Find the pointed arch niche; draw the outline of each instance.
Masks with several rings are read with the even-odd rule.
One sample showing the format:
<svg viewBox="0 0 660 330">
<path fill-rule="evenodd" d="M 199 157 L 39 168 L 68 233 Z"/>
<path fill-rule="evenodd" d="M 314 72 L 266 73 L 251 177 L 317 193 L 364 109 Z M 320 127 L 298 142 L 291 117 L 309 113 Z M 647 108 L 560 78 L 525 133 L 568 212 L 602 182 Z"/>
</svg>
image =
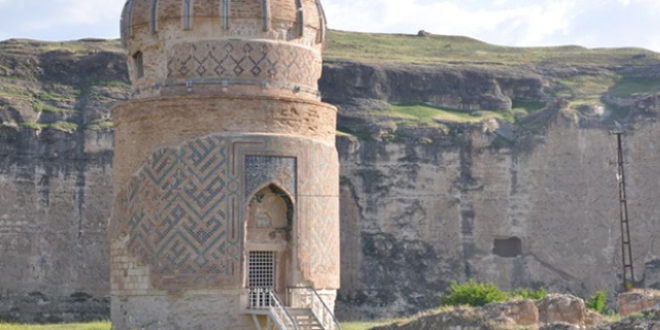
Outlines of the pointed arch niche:
<svg viewBox="0 0 660 330">
<path fill-rule="evenodd" d="M 269 183 L 252 195 L 249 201 L 247 212 L 245 250 L 248 259 L 256 253 L 272 253 L 274 261 L 273 280 L 274 288 L 280 297 L 285 297 L 287 288 L 291 283 L 294 267 L 293 260 L 294 250 L 293 237 L 294 229 L 294 202 L 290 195 L 276 184 Z M 260 285 L 254 285 L 254 275 L 253 262 L 248 260 L 247 278 L 246 283 L 248 287 L 257 287 Z"/>
</svg>

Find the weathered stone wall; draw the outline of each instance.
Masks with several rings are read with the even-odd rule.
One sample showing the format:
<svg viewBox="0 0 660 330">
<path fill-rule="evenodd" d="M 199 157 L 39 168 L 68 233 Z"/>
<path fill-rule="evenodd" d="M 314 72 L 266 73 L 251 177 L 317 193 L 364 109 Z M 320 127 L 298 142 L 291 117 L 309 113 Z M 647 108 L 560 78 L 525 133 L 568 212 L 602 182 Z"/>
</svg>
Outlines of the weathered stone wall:
<svg viewBox="0 0 660 330">
<path fill-rule="evenodd" d="M 112 185 L 110 180 L 113 142 L 113 134 L 89 131 L 72 134 L 51 130 L 38 134 L 34 130 L 0 129 L 0 319 L 45 322 L 99 319 L 107 317 L 109 310 L 108 288 L 109 256 L 106 229 L 111 206 Z"/>
<path fill-rule="evenodd" d="M 438 293 L 445 289 L 449 281 L 473 278 L 483 281 L 495 281 L 505 289 L 517 287 L 546 287 L 552 290 L 585 296 L 601 289 L 617 290 L 620 280 L 620 230 L 614 161 L 615 139 L 604 129 L 581 129 L 573 119 L 558 113 L 546 135 L 520 138 L 511 149 L 497 150 L 489 147 L 488 136 L 476 131 L 459 137 L 461 142 L 450 149 L 437 144 L 409 145 L 376 142 L 359 142 L 345 138 L 338 143 L 342 168 L 342 289 L 339 294 L 339 315 L 344 318 L 359 318 L 398 314 L 435 306 Z M 660 254 L 657 231 L 654 226 L 660 215 L 655 205 L 660 194 L 656 172 L 659 156 L 654 152 L 660 133 L 654 118 L 638 118 L 625 140 L 630 215 L 637 284 L 657 288 L 660 283 L 656 268 Z"/>
</svg>

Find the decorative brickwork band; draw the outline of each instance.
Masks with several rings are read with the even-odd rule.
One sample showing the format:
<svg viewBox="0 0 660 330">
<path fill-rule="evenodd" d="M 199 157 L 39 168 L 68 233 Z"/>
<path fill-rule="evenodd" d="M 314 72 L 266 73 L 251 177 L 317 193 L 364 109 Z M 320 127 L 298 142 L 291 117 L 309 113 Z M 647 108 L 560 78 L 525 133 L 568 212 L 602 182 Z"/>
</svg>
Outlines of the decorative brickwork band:
<svg viewBox="0 0 660 330">
<path fill-rule="evenodd" d="M 276 82 L 280 82 L 309 87 L 316 89 L 317 81 L 321 74 L 321 58 L 311 50 L 290 45 L 249 41 L 233 40 L 231 41 L 213 41 L 194 43 L 181 43 L 171 49 L 168 55 L 167 74 L 168 79 L 204 78 L 251 79 L 261 79 Z"/>
</svg>

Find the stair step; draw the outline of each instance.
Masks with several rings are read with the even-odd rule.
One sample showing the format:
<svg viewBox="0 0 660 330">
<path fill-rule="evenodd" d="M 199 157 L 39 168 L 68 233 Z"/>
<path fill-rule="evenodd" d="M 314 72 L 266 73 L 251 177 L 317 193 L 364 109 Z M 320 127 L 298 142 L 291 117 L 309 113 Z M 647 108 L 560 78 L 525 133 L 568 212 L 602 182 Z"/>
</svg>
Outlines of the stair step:
<svg viewBox="0 0 660 330">
<path fill-rule="evenodd" d="M 303 308 L 287 308 L 287 311 L 292 318 L 299 330 L 325 330 L 322 325 L 316 317 L 311 309 Z"/>
<path fill-rule="evenodd" d="M 309 314 L 313 314 L 312 310 L 311 309 L 293 308 L 287 308 L 286 310 L 292 315 Z"/>
</svg>

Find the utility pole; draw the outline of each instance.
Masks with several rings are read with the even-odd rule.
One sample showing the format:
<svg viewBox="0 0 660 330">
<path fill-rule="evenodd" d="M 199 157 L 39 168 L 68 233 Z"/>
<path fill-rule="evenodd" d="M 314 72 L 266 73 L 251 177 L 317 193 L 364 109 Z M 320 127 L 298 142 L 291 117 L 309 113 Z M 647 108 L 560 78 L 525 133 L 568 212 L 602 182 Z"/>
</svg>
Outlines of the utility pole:
<svg viewBox="0 0 660 330">
<path fill-rule="evenodd" d="M 625 291 L 630 291 L 634 286 L 634 275 L 631 242 L 629 226 L 628 209 L 626 190 L 625 171 L 624 166 L 623 145 L 622 143 L 623 131 L 617 130 L 610 133 L 616 136 L 618 149 L 617 154 L 617 162 L 618 172 L 617 177 L 619 197 L 620 222 L 621 226 L 621 244 L 623 271 L 623 283 Z"/>
</svg>

